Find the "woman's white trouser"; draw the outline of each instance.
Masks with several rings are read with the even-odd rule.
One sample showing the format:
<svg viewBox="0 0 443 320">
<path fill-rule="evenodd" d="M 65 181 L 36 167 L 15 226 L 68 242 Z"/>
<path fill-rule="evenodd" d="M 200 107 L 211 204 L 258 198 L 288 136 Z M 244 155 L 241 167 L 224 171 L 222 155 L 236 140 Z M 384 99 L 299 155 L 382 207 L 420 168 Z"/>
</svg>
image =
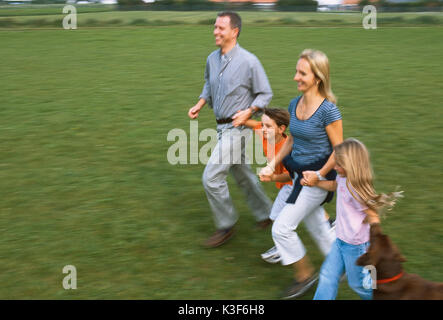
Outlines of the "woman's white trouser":
<svg viewBox="0 0 443 320">
<path fill-rule="evenodd" d="M 275 221 L 272 228 L 272 236 L 277 249 L 281 256 L 281 261 L 282 265 L 288 265 L 298 261 L 305 256 L 306 250 L 296 231 L 297 227 L 299 226 L 300 222 L 304 221 L 306 227 L 322 253 L 326 256 L 335 240 L 335 232 L 331 232 L 329 223 L 325 217 L 325 210 L 320 205 L 325 199 L 328 192 L 317 187 L 309 187 L 303 186 L 297 199 L 294 204 L 286 204 Z"/>
</svg>

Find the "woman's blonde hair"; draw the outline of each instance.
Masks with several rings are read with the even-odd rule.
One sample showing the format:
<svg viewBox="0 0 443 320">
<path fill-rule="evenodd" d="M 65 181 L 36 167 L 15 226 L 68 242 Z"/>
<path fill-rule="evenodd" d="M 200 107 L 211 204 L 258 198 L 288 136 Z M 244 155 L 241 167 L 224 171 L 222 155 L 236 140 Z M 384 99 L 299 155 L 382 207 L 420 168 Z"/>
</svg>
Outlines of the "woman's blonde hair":
<svg viewBox="0 0 443 320">
<path fill-rule="evenodd" d="M 331 89 L 330 72 L 329 61 L 327 55 L 321 51 L 310 49 L 306 49 L 300 54 L 299 58 L 307 60 L 312 70 L 315 75 L 320 81 L 318 85 L 318 89 L 321 95 L 329 101 L 335 104 L 337 103 L 337 100 Z"/>
<path fill-rule="evenodd" d="M 376 211 L 378 211 L 383 208 L 387 208 L 389 210 L 395 205 L 397 198 L 402 197 L 401 192 L 393 192 L 389 194 L 377 194 L 373 185 L 373 172 L 370 161 L 370 155 L 368 150 L 363 143 L 353 138 L 348 138 L 342 143 L 334 147 L 336 164 L 343 168 L 346 174 L 346 181 L 348 189 L 355 199 L 364 205 Z M 354 190 L 358 196 L 358 197 L 354 194 Z"/>
</svg>

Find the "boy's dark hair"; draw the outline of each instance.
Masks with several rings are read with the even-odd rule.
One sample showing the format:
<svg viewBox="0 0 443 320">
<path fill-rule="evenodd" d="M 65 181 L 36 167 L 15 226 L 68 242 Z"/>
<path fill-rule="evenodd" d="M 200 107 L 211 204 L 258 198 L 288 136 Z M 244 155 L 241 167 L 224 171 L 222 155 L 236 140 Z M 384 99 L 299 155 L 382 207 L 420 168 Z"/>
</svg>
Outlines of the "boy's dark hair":
<svg viewBox="0 0 443 320">
<path fill-rule="evenodd" d="M 237 37 L 238 39 L 241 31 L 242 23 L 241 18 L 237 13 L 230 11 L 224 11 L 217 14 L 217 17 L 226 17 L 226 16 L 230 18 L 230 25 L 232 29 L 237 28 L 238 28 L 238 32 Z"/>
<path fill-rule="evenodd" d="M 264 114 L 276 122 L 277 126 L 281 126 L 283 125 L 287 128 L 289 125 L 290 119 L 290 115 L 288 111 L 283 109 L 275 108 L 264 108 Z"/>
</svg>

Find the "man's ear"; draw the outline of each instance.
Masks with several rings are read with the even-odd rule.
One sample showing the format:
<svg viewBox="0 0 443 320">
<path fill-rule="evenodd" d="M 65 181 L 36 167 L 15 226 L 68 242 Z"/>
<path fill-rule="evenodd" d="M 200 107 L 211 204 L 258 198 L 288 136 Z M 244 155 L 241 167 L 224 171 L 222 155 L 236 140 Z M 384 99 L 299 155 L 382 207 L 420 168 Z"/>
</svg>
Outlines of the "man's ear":
<svg viewBox="0 0 443 320">
<path fill-rule="evenodd" d="M 240 30 L 237 26 L 237 28 L 234 28 L 236 40 L 237 39 L 239 38 L 239 34 Z"/>
</svg>

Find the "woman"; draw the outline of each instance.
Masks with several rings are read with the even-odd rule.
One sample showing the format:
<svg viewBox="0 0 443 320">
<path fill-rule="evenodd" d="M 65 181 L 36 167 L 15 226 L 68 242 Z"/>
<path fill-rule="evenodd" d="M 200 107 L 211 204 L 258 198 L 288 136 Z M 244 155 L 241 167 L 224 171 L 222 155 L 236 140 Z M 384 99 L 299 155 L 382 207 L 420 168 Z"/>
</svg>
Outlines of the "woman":
<svg viewBox="0 0 443 320">
<path fill-rule="evenodd" d="M 297 63 L 296 72 L 294 79 L 297 83 L 297 89 L 303 93 L 291 101 L 288 110 L 290 114 L 290 135 L 275 158 L 260 172 L 260 176 L 268 176 L 272 174 L 275 168 L 287 155 L 291 155 L 291 160 L 304 165 L 303 177 L 297 176 L 302 187 L 298 194 L 294 195 L 295 203 L 287 203 L 274 223 L 272 229 L 272 235 L 283 265 L 293 265 L 295 280 L 283 296 L 288 299 L 300 296 L 314 284 L 317 279 L 314 269 L 306 255 L 306 251 L 296 231 L 299 224 L 302 220 L 322 252 L 326 257 L 336 236 L 330 231 L 329 223 L 324 219 L 324 210 L 321 205 L 326 199 L 328 192 L 315 186 L 318 180 L 324 180 L 327 175 L 329 179 L 336 178 L 329 175 L 334 166 L 333 147 L 343 141 L 343 133 L 341 115 L 335 104 L 336 99 L 331 89 L 329 75 L 329 62 L 327 56 L 321 51 L 307 49 L 302 52 Z M 307 168 L 312 164 L 311 171 Z"/>
</svg>

